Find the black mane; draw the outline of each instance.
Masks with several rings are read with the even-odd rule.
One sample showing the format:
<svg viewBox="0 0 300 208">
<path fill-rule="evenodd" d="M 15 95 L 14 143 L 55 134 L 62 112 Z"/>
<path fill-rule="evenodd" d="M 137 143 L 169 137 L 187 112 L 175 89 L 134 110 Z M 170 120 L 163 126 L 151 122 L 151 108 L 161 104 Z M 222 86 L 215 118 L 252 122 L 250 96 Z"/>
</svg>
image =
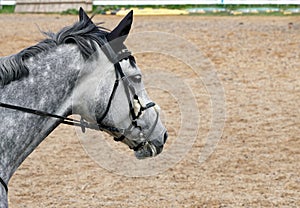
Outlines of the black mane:
<svg viewBox="0 0 300 208">
<path fill-rule="evenodd" d="M 90 19 L 85 18 L 81 18 L 80 21 L 71 26 L 64 28 L 56 34 L 51 32 L 43 32 L 47 37 L 46 39 L 33 46 L 27 48 L 23 50 L 17 54 L 6 57 L 0 58 L 0 85 L 5 85 L 13 81 L 21 78 L 28 75 L 29 71 L 24 62 L 26 60 L 31 57 L 33 57 L 40 53 L 56 47 L 63 44 L 76 44 L 82 55 L 85 60 L 89 58 L 96 50 L 96 43 L 101 47 L 106 41 L 105 37 L 108 33 L 107 30 L 94 24 Z"/>
</svg>

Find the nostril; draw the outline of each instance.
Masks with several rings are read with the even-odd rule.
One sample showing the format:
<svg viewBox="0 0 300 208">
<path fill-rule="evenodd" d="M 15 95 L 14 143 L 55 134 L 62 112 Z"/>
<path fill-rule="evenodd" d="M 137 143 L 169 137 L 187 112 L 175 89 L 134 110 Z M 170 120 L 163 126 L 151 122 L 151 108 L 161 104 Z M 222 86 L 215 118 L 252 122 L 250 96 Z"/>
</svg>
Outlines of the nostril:
<svg viewBox="0 0 300 208">
<path fill-rule="evenodd" d="M 165 131 L 164 138 L 164 143 L 166 143 L 168 137 L 168 133 L 166 132 Z"/>
</svg>

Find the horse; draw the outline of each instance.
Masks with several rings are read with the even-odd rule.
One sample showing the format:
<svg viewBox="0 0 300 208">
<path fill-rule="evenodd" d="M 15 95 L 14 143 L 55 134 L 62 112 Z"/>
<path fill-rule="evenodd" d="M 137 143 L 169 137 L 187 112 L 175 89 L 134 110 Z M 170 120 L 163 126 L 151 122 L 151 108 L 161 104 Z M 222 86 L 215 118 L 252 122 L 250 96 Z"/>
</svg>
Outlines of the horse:
<svg viewBox="0 0 300 208">
<path fill-rule="evenodd" d="M 0 135 L 0 207 L 8 207 L 7 193 L 8 191 L 7 184 L 16 170 L 29 154 L 60 124 L 68 124 L 80 126 L 83 132 L 88 128 L 106 132 L 116 140 L 122 142 L 132 149 L 137 159 L 142 159 L 155 156 L 161 153 L 168 136 L 167 131 L 160 118 L 160 109 L 148 96 L 143 83 L 141 70 L 137 65 L 134 57 L 124 43 L 130 31 L 133 20 L 133 11 L 129 12 L 112 31 L 94 23 L 81 7 L 79 13 L 79 21 L 70 26 L 63 28 L 57 33 L 43 32 L 46 38 L 35 45 L 27 48 L 16 54 L 0 58 L 0 114 L 1 118 Z M 71 115 L 79 115 L 81 119 L 74 119 Z"/>
</svg>

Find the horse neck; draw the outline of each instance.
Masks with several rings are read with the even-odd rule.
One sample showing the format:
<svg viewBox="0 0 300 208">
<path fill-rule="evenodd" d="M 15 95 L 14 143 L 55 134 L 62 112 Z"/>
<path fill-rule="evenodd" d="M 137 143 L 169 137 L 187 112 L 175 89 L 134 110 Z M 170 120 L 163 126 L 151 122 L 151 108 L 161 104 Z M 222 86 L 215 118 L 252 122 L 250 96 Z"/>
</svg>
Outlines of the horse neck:
<svg viewBox="0 0 300 208">
<path fill-rule="evenodd" d="M 68 116 L 71 112 L 71 95 L 81 66 L 82 58 L 76 46 L 69 46 L 65 45 L 40 54 L 25 61 L 25 63 L 29 70 L 29 75 L 19 80 L 14 81 L 0 89 L 0 102 L 36 109 L 64 116 Z M 0 128 L 0 175 L 7 183 L 14 172 L 28 155 L 43 141 L 45 137 L 59 125 L 59 121 L 56 119 L 38 116 L 12 110 L 0 108 L 0 115 L 3 119 Z"/>
<path fill-rule="evenodd" d="M 0 206 L 1 208 L 5 208 L 8 207 L 7 194 L 5 189 L 3 189 L 5 188 L 0 186 Z"/>
</svg>

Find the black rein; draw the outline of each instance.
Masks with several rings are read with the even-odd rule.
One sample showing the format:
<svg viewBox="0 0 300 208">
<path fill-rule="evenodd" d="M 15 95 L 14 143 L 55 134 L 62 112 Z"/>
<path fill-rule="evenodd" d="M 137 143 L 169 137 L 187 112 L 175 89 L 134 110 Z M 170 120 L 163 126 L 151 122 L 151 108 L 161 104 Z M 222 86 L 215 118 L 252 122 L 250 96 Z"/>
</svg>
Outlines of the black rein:
<svg viewBox="0 0 300 208">
<path fill-rule="evenodd" d="M 62 120 L 60 122 L 67 125 L 71 125 L 81 127 L 81 128 L 84 133 L 86 128 L 87 128 L 95 130 L 106 130 L 112 132 L 116 132 L 120 131 L 118 129 L 113 127 L 107 126 L 101 124 L 91 123 L 84 121 L 82 118 L 79 120 L 74 119 L 49 113 L 47 112 L 34 109 L 27 108 L 19 106 L 8 104 L 0 102 L 0 107 L 6 108 L 8 109 L 15 110 L 40 116 L 47 117 L 49 117 L 58 119 Z"/>
</svg>

